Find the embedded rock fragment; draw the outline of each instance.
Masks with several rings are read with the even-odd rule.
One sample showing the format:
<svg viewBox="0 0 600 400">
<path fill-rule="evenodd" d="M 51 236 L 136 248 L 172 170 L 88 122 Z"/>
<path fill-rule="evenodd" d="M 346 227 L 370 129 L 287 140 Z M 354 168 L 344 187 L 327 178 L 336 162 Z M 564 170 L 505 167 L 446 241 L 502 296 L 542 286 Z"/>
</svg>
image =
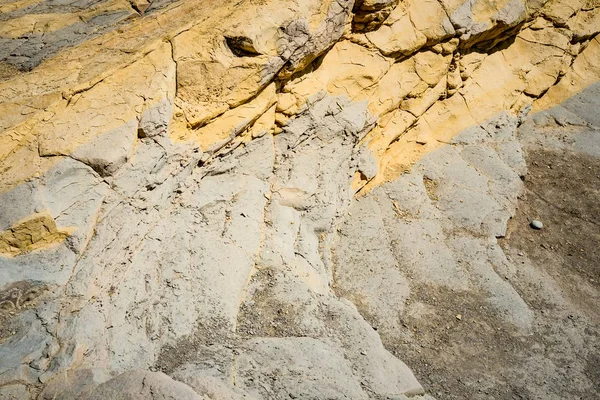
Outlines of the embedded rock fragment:
<svg viewBox="0 0 600 400">
<path fill-rule="evenodd" d="M 57 228 L 55 220 L 47 213 L 40 213 L 31 216 L 24 220 L 18 222 L 8 230 L 0 233 L 0 253 L 5 256 L 15 255 L 61 242 L 69 236 L 71 230 L 67 229 L 62 230 Z"/>
<path fill-rule="evenodd" d="M 354 2 L 354 8 L 353 29 L 357 31 L 369 31 L 377 29 L 386 19 L 398 4 L 400 0 L 359 0 Z"/>
</svg>

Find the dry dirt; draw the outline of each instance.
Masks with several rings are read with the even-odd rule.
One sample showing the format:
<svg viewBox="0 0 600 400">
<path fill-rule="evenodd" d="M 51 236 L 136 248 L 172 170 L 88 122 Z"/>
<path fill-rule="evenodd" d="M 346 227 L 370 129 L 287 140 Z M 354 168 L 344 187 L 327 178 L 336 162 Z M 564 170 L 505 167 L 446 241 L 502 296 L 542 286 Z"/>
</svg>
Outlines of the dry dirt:
<svg viewBox="0 0 600 400">
<path fill-rule="evenodd" d="M 532 332 L 524 334 L 508 328 L 481 294 L 470 292 L 445 292 L 424 287 L 416 288 L 409 302 L 423 302 L 436 310 L 432 318 L 402 321 L 406 332 L 406 341 L 385 345 L 410 366 L 427 391 L 440 399 L 600 399 L 600 246 L 600 159 L 567 151 L 546 150 L 538 147 L 527 151 L 529 173 L 525 178 L 526 193 L 520 200 L 517 213 L 510 223 L 508 236 L 500 241 L 508 257 L 523 268 L 510 281 L 535 314 Z M 528 226 L 532 218 L 544 222 L 544 229 L 537 231 Z"/>
</svg>

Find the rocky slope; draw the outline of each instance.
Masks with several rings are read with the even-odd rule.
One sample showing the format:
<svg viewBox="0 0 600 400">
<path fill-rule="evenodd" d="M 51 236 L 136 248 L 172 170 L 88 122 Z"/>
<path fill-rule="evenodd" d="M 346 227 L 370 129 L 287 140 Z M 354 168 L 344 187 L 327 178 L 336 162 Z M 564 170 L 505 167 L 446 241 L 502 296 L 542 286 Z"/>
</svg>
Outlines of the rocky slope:
<svg viewBox="0 0 600 400">
<path fill-rule="evenodd" d="M 147 398 L 160 399 L 245 399 L 565 398 L 597 395 L 600 318 L 592 303 L 600 297 L 593 257 L 583 263 L 586 274 L 563 275 L 561 263 L 535 264 L 539 254 L 510 239 L 511 221 L 527 188 L 526 172 L 540 150 L 572 151 L 591 168 L 600 156 L 598 108 L 600 4 L 593 0 L 375 0 L 105 1 L 0 0 L 0 398 L 73 399 Z M 599 238 L 597 215 L 577 213 L 591 238 Z M 566 314 L 578 323 L 571 329 L 559 329 Z M 598 197 L 599 184 L 591 174 L 589 195 Z M 579 282 L 564 294 L 562 278 Z M 555 342 L 566 343 L 567 352 L 552 348 Z M 464 380 L 464 385 L 444 384 L 446 379 Z"/>
</svg>

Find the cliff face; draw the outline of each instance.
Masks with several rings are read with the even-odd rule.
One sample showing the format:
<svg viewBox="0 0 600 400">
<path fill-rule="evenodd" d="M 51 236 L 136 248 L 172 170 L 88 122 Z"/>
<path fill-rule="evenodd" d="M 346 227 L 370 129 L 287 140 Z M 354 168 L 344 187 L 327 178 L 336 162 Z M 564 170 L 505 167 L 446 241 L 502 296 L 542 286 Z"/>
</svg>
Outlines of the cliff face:
<svg viewBox="0 0 600 400">
<path fill-rule="evenodd" d="M 536 330 L 535 308 L 509 278 L 519 272 L 499 243 L 517 206 L 527 168 L 524 148 L 548 126 L 526 118 L 530 110 L 551 119 L 553 131 L 575 125 L 577 139 L 598 124 L 592 111 L 573 106 L 555 107 L 600 80 L 600 4 L 592 0 L 382 0 L 96 1 L 0 0 L 0 397 L 56 399 L 97 398 L 215 399 L 248 398 L 429 398 L 416 378 L 403 361 L 401 342 L 420 343 L 405 321 L 433 312 L 413 297 L 424 291 L 473 294 L 514 335 L 526 337 Z M 529 127 L 526 141 L 518 133 L 518 126 Z M 597 97 L 595 92 L 584 97 L 584 105 Z"/>
</svg>

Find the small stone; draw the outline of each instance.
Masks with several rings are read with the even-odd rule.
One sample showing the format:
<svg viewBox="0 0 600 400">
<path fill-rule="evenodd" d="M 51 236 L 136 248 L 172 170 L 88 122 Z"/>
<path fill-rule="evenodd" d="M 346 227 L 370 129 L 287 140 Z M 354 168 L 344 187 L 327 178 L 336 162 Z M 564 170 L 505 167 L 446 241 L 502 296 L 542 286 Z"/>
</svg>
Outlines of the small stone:
<svg viewBox="0 0 600 400">
<path fill-rule="evenodd" d="M 460 321 L 462 320 L 462 316 L 461 314 L 457 314 L 456 317 L 457 320 Z"/>
<path fill-rule="evenodd" d="M 39 382 L 43 384 L 49 381 L 50 379 L 53 375 L 51 372 L 47 372 L 42 374 L 38 377 Z"/>
<path fill-rule="evenodd" d="M 543 223 L 541 221 L 537 220 L 533 220 L 530 225 L 532 229 L 539 230 L 543 229 Z"/>
</svg>

